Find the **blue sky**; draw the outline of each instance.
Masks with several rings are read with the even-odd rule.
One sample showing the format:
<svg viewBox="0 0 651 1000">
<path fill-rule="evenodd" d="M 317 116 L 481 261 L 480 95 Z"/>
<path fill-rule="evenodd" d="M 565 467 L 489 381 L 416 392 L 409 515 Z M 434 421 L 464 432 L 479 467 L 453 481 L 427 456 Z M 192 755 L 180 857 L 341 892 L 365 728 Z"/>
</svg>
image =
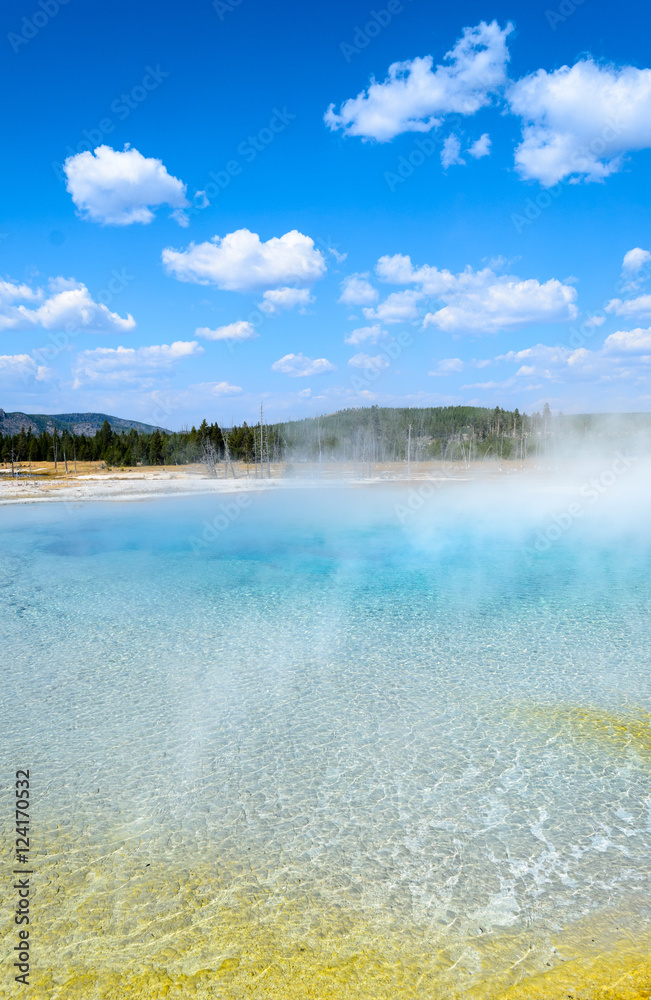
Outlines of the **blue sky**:
<svg viewBox="0 0 651 1000">
<path fill-rule="evenodd" d="M 207 418 L 227 423 L 253 417 L 262 400 L 271 419 L 298 417 L 359 405 L 440 405 L 462 403 L 571 412 L 651 409 L 651 247 L 648 175 L 651 164 L 651 64 L 647 43 L 651 12 L 626 0 L 614 10 L 604 2 L 426 4 L 423 0 L 333 3 L 311 7 L 251 0 L 191 0 L 183 5 L 114 2 L 110 7 L 52 0 L 12 0 L 3 7 L 0 66 L 6 95 L 0 227 L 0 406 L 34 412 L 99 410 L 176 428 Z"/>
</svg>

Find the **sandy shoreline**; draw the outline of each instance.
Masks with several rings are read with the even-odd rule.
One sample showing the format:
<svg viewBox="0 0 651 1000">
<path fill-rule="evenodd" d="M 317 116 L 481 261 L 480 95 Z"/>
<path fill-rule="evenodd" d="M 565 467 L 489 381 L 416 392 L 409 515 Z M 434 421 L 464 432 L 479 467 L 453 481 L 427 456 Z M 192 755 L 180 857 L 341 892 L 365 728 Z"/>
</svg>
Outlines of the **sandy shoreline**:
<svg viewBox="0 0 651 1000">
<path fill-rule="evenodd" d="M 106 468 L 104 463 L 79 463 L 76 471 L 71 468 L 65 473 L 61 461 L 56 469 L 53 462 L 40 463 L 38 467 L 19 466 L 15 478 L 9 465 L 0 468 L 0 505 L 52 502 L 79 503 L 83 502 L 134 501 L 179 496 L 232 494 L 276 490 L 351 488 L 384 485 L 403 486 L 425 480 L 442 484 L 504 476 L 516 471 L 505 468 L 503 473 L 483 463 L 466 470 L 459 464 L 432 462 L 412 463 L 410 476 L 404 462 L 356 465 L 352 463 L 306 463 L 292 467 L 280 462 L 264 468 L 264 476 L 255 475 L 256 468 L 243 462 L 233 462 L 235 476 L 225 476 L 223 465 L 218 467 L 216 476 L 209 476 L 204 466 L 148 466 L 126 469 Z"/>
<path fill-rule="evenodd" d="M 112 501 L 116 502 L 135 501 L 176 496 L 223 495 L 245 492 L 266 492 L 274 490 L 357 488 L 363 486 L 409 486 L 428 481 L 444 483 L 470 482 L 471 476 L 440 476 L 408 478 L 334 479 L 293 478 L 279 479 L 206 479 L 192 477 L 182 478 L 155 478 L 141 479 L 100 477 L 99 481 L 86 477 L 83 482 L 78 479 L 65 482 L 40 483 L 26 480 L 13 480 L 0 482 L 0 505 L 54 502 L 75 503 Z"/>
<path fill-rule="evenodd" d="M 242 490 L 264 489 L 269 487 L 259 481 L 247 482 L 192 479 L 184 480 L 131 480 L 102 478 L 102 480 L 81 482 L 77 480 L 63 483 L 36 483 L 29 481 L 0 483 L 0 505 L 61 502 L 65 503 L 134 501 L 151 499 L 157 497 L 236 493 Z M 276 486 L 273 482 L 268 485 Z"/>
<path fill-rule="evenodd" d="M 217 477 L 209 477 L 201 467 L 148 467 L 129 470 L 106 469 L 88 464 L 85 468 L 67 475 L 45 468 L 30 476 L 25 470 L 15 479 L 6 468 L 0 470 L 0 505 L 52 502 L 67 503 L 138 501 L 176 496 L 219 495 L 275 490 L 320 489 L 349 489 L 373 487 L 419 488 L 426 483 L 447 487 L 464 483 L 471 488 L 481 486 L 488 487 L 503 483 L 526 485 L 528 492 L 576 492 L 581 483 L 596 473 L 601 474 L 604 468 L 603 460 L 563 469 L 522 468 L 518 462 L 504 463 L 501 469 L 495 464 L 472 462 L 468 468 L 433 462 L 413 463 L 410 475 L 404 463 L 389 463 L 372 468 L 370 476 L 358 467 L 326 464 L 320 469 L 317 464 L 289 470 L 283 465 L 271 466 L 271 478 L 255 476 L 250 466 L 248 476 L 246 466 L 236 467 L 236 478 L 225 478 L 221 468 Z"/>
</svg>

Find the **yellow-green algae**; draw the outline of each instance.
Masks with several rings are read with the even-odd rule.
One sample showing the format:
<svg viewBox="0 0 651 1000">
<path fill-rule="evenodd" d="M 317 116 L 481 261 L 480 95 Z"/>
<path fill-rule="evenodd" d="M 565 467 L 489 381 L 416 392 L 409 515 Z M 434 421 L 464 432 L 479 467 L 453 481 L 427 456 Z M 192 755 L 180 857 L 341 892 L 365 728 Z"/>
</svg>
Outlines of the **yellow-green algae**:
<svg viewBox="0 0 651 1000">
<path fill-rule="evenodd" d="M 35 865 L 32 936 L 33 962 L 29 995 L 35 1000 L 157 1000 L 161 998 L 267 998 L 271 1000 L 408 1000 L 412 998 L 546 1000 L 633 1000 L 651 995 L 651 932 L 634 917 L 640 903 L 631 902 L 628 912 L 611 912 L 559 932 L 534 928 L 513 934 L 485 933 L 470 927 L 407 924 L 382 907 L 362 909 L 357 898 L 344 890 L 331 897 L 302 885 L 291 865 L 271 877 L 262 864 L 242 863 L 227 868 L 183 867 L 124 843 L 99 858 L 100 851 L 76 848 L 63 836 L 48 856 Z M 4 954 L 1 997 L 17 996 L 8 954 L 15 942 L 16 932 L 6 899 L 2 908 Z"/>
<path fill-rule="evenodd" d="M 97 830 L 93 836 L 60 829 L 49 834 L 35 861 L 32 938 L 33 952 L 30 995 L 33 1000 L 157 1000 L 161 998 L 300 1000 L 597 1000 L 650 1000 L 651 988 L 651 928 L 640 917 L 645 900 L 629 900 L 626 908 L 601 913 L 562 929 L 535 927 L 514 933 L 484 931 L 457 919 L 420 925 L 379 902 L 375 906 L 360 902 L 360 885 L 342 879 L 338 888 L 306 885 L 304 864 L 268 869 L 264 861 L 230 855 L 213 864 L 175 846 L 163 856 L 144 842 Z M 553 744 L 599 745 L 616 755 L 651 762 L 651 715 L 638 710 L 623 717 L 576 706 L 518 706 L 515 712 Z M 10 954 L 17 939 L 9 895 L 0 904 L 3 945 L 0 997 L 16 998 Z M 11 858 L 5 853 L 5 870 L 11 867 Z"/>
<path fill-rule="evenodd" d="M 566 705 L 545 705 L 536 704 L 515 707 L 515 715 L 538 729 L 546 732 L 549 738 L 563 745 L 576 741 L 593 744 L 616 754 L 634 754 L 646 763 L 651 762 L 651 714 L 643 709 L 636 707 L 624 713 L 616 714 L 595 708 Z"/>
</svg>

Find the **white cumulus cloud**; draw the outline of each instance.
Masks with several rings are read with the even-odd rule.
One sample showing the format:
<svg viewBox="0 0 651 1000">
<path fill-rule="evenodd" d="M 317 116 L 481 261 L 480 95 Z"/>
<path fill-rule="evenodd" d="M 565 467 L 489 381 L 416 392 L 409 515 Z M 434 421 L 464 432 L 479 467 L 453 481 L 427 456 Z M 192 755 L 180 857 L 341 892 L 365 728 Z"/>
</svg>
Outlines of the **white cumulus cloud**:
<svg viewBox="0 0 651 1000">
<path fill-rule="evenodd" d="M 383 330 L 379 324 L 373 324 L 375 325 L 358 328 L 354 330 L 344 338 L 346 344 L 355 346 L 365 342 L 376 343 L 380 340 L 387 337 L 386 331 Z"/>
<path fill-rule="evenodd" d="M 435 370 L 428 372 L 428 375 L 433 376 L 442 376 L 461 372 L 465 366 L 463 361 L 458 358 L 454 358 L 450 359 L 443 359 L 439 361 Z"/>
<path fill-rule="evenodd" d="M 515 153 L 516 166 L 522 177 L 539 181 L 543 186 L 551 186 L 568 177 L 573 180 L 600 181 L 621 169 L 626 153 L 651 147 L 651 70 L 599 65 L 591 59 L 582 59 L 572 66 L 564 66 L 549 73 L 542 69 L 521 79 L 512 86 L 507 96 L 511 111 L 523 120 L 522 141 Z"/>
<path fill-rule="evenodd" d="M 185 359 L 195 357 L 204 353 L 204 349 L 196 341 L 188 342 L 177 341 L 169 345 L 155 345 L 138 348 L 100 348 L 80 352 L 77 356 L 73 369 L 75 388 L 89 382 L 97 382 L 112 384 L 140 382 L 145 386 L 152 384 L 152 376 L 172 370 L 177 363 Z"/>
<path fill-rule="evenodd" d="M 348 365 L 362 369 L 379 371 L 389 367 L 389 362 L 385 356 L 381 355 L 371 356 L 365 353 L 358 353 L 348 360 Z"/>
<path fill-rule="evenodd" d="M 465 160 L 460 156 L 461 144 L 459 139 L 455 134 L 450 134 L 444 141 L 441 153 L 441 163 L 444 169 L 448 169 L 451 165 L 465 165 Z"/>
<path fill-rule="evenodd" d="M 301 353 L 297 354 L 292 354 L 287 355 L 273 363 L 271 367 L 273 371 L 278 372 L 294 377 L 306 377 L 325 373 L 336 370 L 336 366 L 325 358 L 313 359 L 305 356 Z"/>
<path fill-rule="evenodd" d="M 469 148 L 467 153 L 477 159 L 490 155 L 491 145 L 491 140 L 488 133 L 483 133 Z"/>
<path fill-rule="evenodd" d="M 520 367 L 527 368 L 532 368 L 540 370 L 540 366 L 545 366 L 548 372 L 551 368 L 575 363 L 586 353 L 585 349 L 579 349 L 573 350 L 567 347 L 538 344 L 532 347 L 514 351 L 510 351 L 505 354 L 497 356 L 496 361 L 502 361 L 519 364 L 524 361 L 530 363 Z"/>
<path fill-rule="evenodd" d="M 644 294 L 631 299 L 624 300 L 617 298 L 610 300 L 605 307 L 605 311 L 621 317 L 642 317 L 651 316 L 651 294 Z"/>
<path fill-rule="evenodd" d="M 314 301 L 308 288 L 302 288 L 283 287 L 279 288 L 266 290 L 263 294 L 263 299 L 259 307 L 265 312 L 270 315 L 276 314 L 282 310 L 291 310 L 297 306 L 304 310 L 307 305 Z"/>
<path fill-rule="evenodd" d="M 437 296 L 455 285 L 455 276 L 448 270 L 440 270 L 434 266 L 424 265 L 418 268 L 414 268 L 409 255 L 396 254 L 391 256 L 384 256 L 379 258 L 375 269 L 378 276 L 382 281 L 391 284 L 418 284 L 425 294 Z"/>
<path fill-rule="evenodd" d="M 249 340 L 257 337 L 258 333 L 252 323 L 248 321 L 236 321 L 236 322 L 213 329 L 206 327 L 200 327 L 195 330 L 195 336 L 204 339 L 215 341 L 240 341 Z"/>
<path fill-rule="evenodd" d="M 51 369 L 40 365 L 29 354 L 19 354 L 17 355 L 6 355 L 0 356 L 0 384 L 8 388 L 14 388 L 18 379 L 24 383 L 35 382 L 42 382 L 50 380 L 54 374 Z"/>
<path fill-rule="evenodd" d="M 378 292 L 368 280 L 369 276 L 368 272 L 348 276 L 341 282 L 342 292 L 338 302 L 348 305 L 371 305 L 377 301 L 379 297 Z"/>
<path fill-rule="evenodd" d="M 367 319 L 389 324 L 415 321 L 419 318 L 418 302 L 425 296 L 422 291 L 406 290 L 389 294 L 386 299 L 374 308 L 364 308 L 363 313 Z"/>
<path fill-rule="evenodd" d="M 651 328 L 644 329 L 639 328 L 628 331 L 619 331 L 612 334 L 607 337 L 604 344 L 604 351 L 607 353 L 651 354 Z"/>
<path fill-rule="evenodd" d="M 170 175 L 160 159 L 144 157 L 138 150 L 127 147 L 121 152 L 103 144 L 92 152 L 86 151 L 68 157 L 64 164 L 68 190 L 75 205 L 84 218 L 98 223 L 122 226 L 135 223 L 148 224 L 155 218 L 152 209 L 166 204 L 173 209 L 172 215 L 182 226 L 189 223 L 183 211 L 189 204 L 186 198 L 186 186 L 177 178 Z"/>
<path fill-rule="evenodd" d="M 0 283 L 0 330 L 16 330 L 20 331 L 38 329 L 73 332 L 80 331 L 95 333 L 122 333 L 133 329 L 136 324 L 134 318 L 129 314 L 124 318 L 109 309 L 105 304 L 94 301 L 85 285 L 72 279 L 56 278 L 50 279 L 47 289 L 33 289 L 28 286 L 7 281 Z"/>
<path fill-rule="evenodd" d="M 651 329 L 638 329 L 629 331 L 620 331 L 609 336 L 601 347 L 594 350 L 539 344 L 517 351 L 511 351 L 495 358 L 493 362 L 517 365 L 517 370 L 505 380 L 471 384 L 461 387 L 468 389 L 508 389 L 513 388 L 531 390 L 540 389 L 545 383 L 570 386 L 574 391 L 580 382 L 592 386 L 608 387 L 618 385 L 622 399 L 651 382 Z"/>
<path fill-rule="evenodd" d="M 242 392 L 242 388 L 233 384 L 229 384 L 228 382 L 222 381 L 213 385 L 213 393 L 218 396 L 229 395 L 233 395 Z"/>
<path fill-rule="evenodd" d="M 622 278 L 622 283 L 621 287 L 623 291 L 630 292 L 637 291 L 649 276 L 649 263 L 651 260 L 651 252 L 638 247 L 628 250 L 623 259 L 621 276 Z"/>
<path fill-rule="evenodd" d="M 161 255 L 167 271 L 180 280 L 204 285 L 213 284 L 224 290 L 244 292 L 289 285 L 310 286 L 325 275 L 326 265 L 322 253 L 316 249 L 311 238 L 293 230 L 280 237 L 274 237 L 265 242 L 261 241 L 259 235 L 246 229 L 240 229 L 223 237 L 215 236 L 211 241 L 198 244 L 191 243 L 184 252 L 166 248 Z"/>
<path fill-rule="evenodd" d="M 535 279 L 524 280 L 514 276 L 498 275 L 489 267 L 476 272 L 470 267 L 458 274 L 431 266 L 414 267 L 408 255 L 379 258 L 376 271 L 382 280 L 393 283 L 417 285 L 416 291 L 393 293 L 374 310 L 374 318 L 381 319 L 383 311 L 392 308 L 395 295 L 413 295 L 412 307 L 415 312 L 417 301 L 425 296 L 440 300 L 442 307 L 428 311 L 423 320 L 423 327 L 435 326 L 449 333 L 470 332 L 494 332 L 511 329 L 533 323 L 552 322 L 574 319 L 577 315 L 576 288 L 554 278 L 542 283 Z"/>
<path fill-rule="evenodd" d="M 651 260 L 651 252 L 638 247 L 636 247 L 627 252 L 624 256 L 622 264 L 622 272 L 626 274 L 633 274 L 637 272 Z"/>
<path fill-rule="evenodd" d="M 37 301 L 43 294 L 41 290 L 35 290 L 25 284 L 19 284 L 10 280 L 2 280 L 0 283 L 0 307 L 10 304 L 16 301 Z"/>
<path fill-rule="evenodd" d="M 206 393 L 217 396 L 223 396 L 236 395 L 242 392 L 242 387 L 223 381 L 220 382 L 204 383 L 195 384 L 190 387 L 194 396 Z"/>
<path fill-rule="evenodd" d="M 509 57 L 506 40 L 513 28 L 509 22 L 503 30 L 495 20 L 489 24 L 482 21 L 477 26 L 464 28 L 461 37 L 444 58 L 446 64 L 433 67 L 433 59 L 430 55 L 392 64 L 385 80 L 379 83 L 373 79 L 367 90 L 344 102 L 338 112 L 330 105 L 323 119 L 331 130 L 340 130 L 346 135 L 385 142 L 404 132 L 426 132 L 441 125 L 448 113 L 471 115 L 490 103 L 506 82 L 506 67 Z"/>
<path fill-rule="evenodd" d="M 583 359 L 581 350 L 573 351 L 566 347 L 539 344 L 519 351 L 510 351 L 495 358 L 495 363 L 504 362 L 518 365 L 517 371 L 506 379 L 475 383 L 464 385 L 462 389 L 505 390 L 515 388 L 531 390 L 540 388 L 542 384 L 529 381 L 533 378 L 557 382 L 568 376 L 569 367 L 580 367 Z M 524 385 L 520 383 L 521 379 L 529 380 Z"/>
<path fill-rule="evenodd" d="M 541 284 L 537 279 L 521 280 L 507 276 L 496 277 L 491 271 L 461 275 L 456 291 L 448 296 L 449 304 L 425 316 L 423 326 L 433 325 L 447 332 L 494 332 L 511 329 L 535 323 L 550 322 L 574 319 L 578 313 L 575 303 L 577 290 L 553 278 Z"/>
</svg>

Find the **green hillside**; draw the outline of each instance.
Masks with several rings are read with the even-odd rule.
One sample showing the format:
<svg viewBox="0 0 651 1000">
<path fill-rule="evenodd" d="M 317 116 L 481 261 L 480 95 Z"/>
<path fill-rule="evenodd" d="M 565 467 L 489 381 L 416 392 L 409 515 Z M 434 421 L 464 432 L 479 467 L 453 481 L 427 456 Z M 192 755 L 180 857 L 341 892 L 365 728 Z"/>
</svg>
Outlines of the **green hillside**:
<svg viewBox="0 0 651 1000">
<path fill-rule="evenodd" d="M 0 408 L 0 433 L 7 435 L 18 434 L 23 427 L 26 431 L 31 430 L 33 434 L 40 434 L 43 430 L 50 434 L 54 429 L 70 431 L 75 434 L 93 435 L 100 430 L 106 419 L 114 432 L 135 430 L 141 433 L 151 433 L 158 428 L 153 425 L 100 413 L 28 414 L 20 411 L 7 413 Z"/>
</svg>

